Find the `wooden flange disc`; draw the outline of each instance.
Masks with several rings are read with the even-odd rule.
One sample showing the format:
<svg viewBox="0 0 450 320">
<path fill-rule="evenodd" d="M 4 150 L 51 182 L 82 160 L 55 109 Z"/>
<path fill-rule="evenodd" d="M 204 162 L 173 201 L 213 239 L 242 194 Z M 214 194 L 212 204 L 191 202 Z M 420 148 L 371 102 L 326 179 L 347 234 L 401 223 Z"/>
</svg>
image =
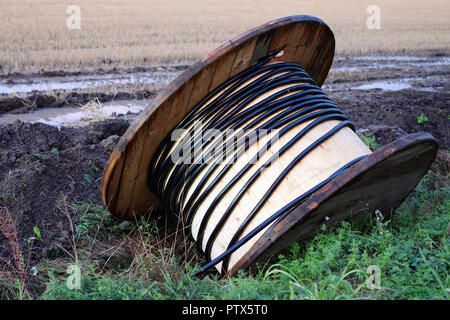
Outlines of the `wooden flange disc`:
<svg viewBox="0 0 450 320">
<path fill-rule="evenodd" d="M 322 20 L 314 17 L 299 15 L 273 20 L 238 37 L 223 44 L 188 69 L 157 95 L 124 134 L 110 156 L 104 171 L 101 188 L 103 203 L 112 214 L 125 219 L 131 219 L 159 208 L 160 204 L 147 186 L 148 170 L 151 159 L 156 149 L 164 138 L 200 100 L 216 87 L 234 75 L 253 65 L 260 59 L 276 49 L 283 48 L 282 61 L 298 63 L 314 79 L 319 86 L 323 84 L 333 60 L 335 43 L 332 31 Z"/>
<path fill-rule="evenodd" d="M 429 134 L 420 132 L 405 136 L 375 151 L 345 171 L 320 189 L 280 221 L 275 221 L 271 227 L 264 233 L 252 247 L 233 267 L 226 276 L 233 276 L 239 269 L 248 267 L 253 262 L 275 255 L 292 243 L 311 237 L 319 230 L 323 224 L 328 225 L 363 214 L 372 213 L 378 208 L 384 216 L 389 215 L 401 204 L 427 171 L 436 156 L 438 145 L 437 141 Z"/>
</svg>

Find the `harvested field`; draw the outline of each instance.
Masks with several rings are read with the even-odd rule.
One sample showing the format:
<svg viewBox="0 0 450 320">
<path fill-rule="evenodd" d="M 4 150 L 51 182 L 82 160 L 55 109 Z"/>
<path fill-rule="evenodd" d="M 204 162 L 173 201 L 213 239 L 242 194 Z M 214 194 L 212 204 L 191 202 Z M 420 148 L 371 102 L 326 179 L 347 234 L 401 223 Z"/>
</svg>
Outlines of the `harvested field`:
<svg viewBox="0 0 450 320">
<path fill-rule="evenodd" d="M 7 0 L 0 3 L 0 72 L 4 74 L 15 73 L 38 73 L 65 70 L 77 71 L 98 68 L 109 69 L 185 61 L 193 62 L 221 43 L 249 29 L 276 18 L 298 14 L 314 15 L 326 21 L 335 33 L 337 54 L 407 53 L 428 52 L 447 52 L 450 48 L 450 3 L 445 0 L 430 0 L 424 5 L 423 1 L 394 1 L 380 0 L 375 3 L 380 9 L 381 29 L 368 29 L 367 22 L 370 14 L 366 12 L 372 1 L 365 0 L 331 1 L 295 1 L 291 0 L 271 1 L 200 1 L 190 2 L 181 0 L 163 1 L 122 0 L 113 2 L 106 0 L 97 1 L 81 0 L 76 3 L 80 8 L 80 30 L 69 30 L 66 25 L 69 15 L 65 12 L 72 2 L 59 0 L 55 1 Z"/>
</svg>

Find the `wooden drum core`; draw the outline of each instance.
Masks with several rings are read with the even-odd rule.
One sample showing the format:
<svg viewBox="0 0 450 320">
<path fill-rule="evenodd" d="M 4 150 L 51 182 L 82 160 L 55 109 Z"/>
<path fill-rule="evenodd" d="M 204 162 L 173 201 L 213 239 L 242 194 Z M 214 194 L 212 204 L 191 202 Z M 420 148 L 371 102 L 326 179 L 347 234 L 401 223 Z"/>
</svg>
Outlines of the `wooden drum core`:
<svg viewBox="0 0 450 320">
<path fill-rule="evenodd" d="M 293 203 L 299 204 L 298 198 L 329 178 L 347 164 L 372 153 L 353 130 L 353 126 L 348 120 L 299 65 L 282 61 L 282 50 L 271 53 L 255 66 L 244 71 L 219 86 L 190 112 L 170 134 L 155 154 L 150 167 L 149 186 L 162 200 L 164 206 L 175 212 L 191 230 L 192 236 L 209 260 L 214 260 L 276 213 Z M 228 272 L 270 226 L 272 222 L 259 231 L 222 262 L 215 264 L 219 271 Z"/>
<path fill-rule="evenodd" d="M 130 127 L 114 149 L 104 170 L 101 190 L 103 201 L 108 210 L 118 217 L 132 220 L 146 213 L 158 214 L 170 212 L 182 221 L 200 250 L 205 253 L 207 262 L 202 271 L 215 267 L 224 275 L 232 275 L 256 261 L 276 254 L 293 242 L 312 236 L 323 224 L 330 225 L 360 212 L 369 214 L 378 209 L 389 215 L 407 197 L 428 169 L 435 157 L 438 146 L 436 140 L 428 133 L 417 133 L 403 137 L 392 143 L 372 152 L 355 133 L 354 125 L 321 89 L 333 59 L 334 51 L 334 37 L 328 26 L 320 19 L 308 16 L 292 16 L 271 21 L 225 43 L 188 69 L 157 96 Z"/>
</svg>

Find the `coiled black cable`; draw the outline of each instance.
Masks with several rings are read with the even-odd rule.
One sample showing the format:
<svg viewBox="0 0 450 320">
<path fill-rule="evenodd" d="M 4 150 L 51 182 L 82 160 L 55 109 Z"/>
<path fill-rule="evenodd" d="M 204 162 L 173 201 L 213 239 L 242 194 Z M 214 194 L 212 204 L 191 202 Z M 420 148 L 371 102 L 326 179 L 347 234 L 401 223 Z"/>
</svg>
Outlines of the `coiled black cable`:
<svg viewBox="0 0 450 320">
<path fill-rule="evenodd" d="M 227 272 L 230 255 L 259 232 L 276 220 L 284 217 L 314 192 L 365 156 L 358 157 L 335 172 L 328 178 L 286 205 L 249 233 L 243 236 L 244 231 L 273 192 L 294 166 L 319 145 L 345 127 L 349 127 L 354 131 L 354 126 L 299 65 L 294 63 L 278 62 L 269 63 L 279 52 L 272 52 L 258 63 L 224 82 L 196 104 L 193 108 L 161 143 L 158 147 L 150 163 L 148 182 L 150 188 L 168 210 L 174 213 L 182 212 L 182 217 L 187 225 L 191 225 L 195 213 L 204 200 L 217 185 L 241 155 L 260 139 L 261 130 L 277 130 L 278 134 L 268 141 L 256 154 L 220 191 L 212 201 L 201 220 L 196 241 L 200 251 L 202 247 L 204 230 L 212 213 L 221 200 L 235 184 L 271 147 L 278 139 L 300 124 L 310 122 L 275 154 L 255 171 L 236 195 L 206 241 L 205 253 L 208 264 L 201 268 L 203 272 L 222 261 L 222 274 Z M 229 243 L 226 251 L 211 261 L 211 249 L 219 233 L 244 194 L 270 164 L 315 127 L 328 120 L 340 120 L 338 124 L 297 155 L 275 180 L 241 224 Z M 186 149 L 190 149 L 189 158 L 184 157 L 174 162 L 172 155 Z M 201 172 L 203 175 L 188 199 L 183 198 Z M 176 129 L 188 129 L 183 139 L 171 139 Z M 220 161 L 231 158 L 208 184 L 207 182 L 220 166 Z M 255 100 L 272 90 L 276 91 L 255 104 Z M 222 133 L 218 139 L 209 129 L 214 129 Z M 201 121 L 201 132 L 196 131 L 196 121 Z M 230 137 L 226 135 L 230 130 L 239 130 Z M 230 149 L 230 140 L 233 144 Z"/>
</svg>

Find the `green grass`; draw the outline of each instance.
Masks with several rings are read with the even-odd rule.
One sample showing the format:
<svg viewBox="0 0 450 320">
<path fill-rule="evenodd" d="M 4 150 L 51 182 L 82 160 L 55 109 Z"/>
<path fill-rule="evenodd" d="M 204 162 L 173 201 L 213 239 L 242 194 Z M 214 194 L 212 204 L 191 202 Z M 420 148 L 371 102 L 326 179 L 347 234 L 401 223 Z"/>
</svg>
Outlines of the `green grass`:
<svg viewBox="0 0 450 320">
<path fill-rule="evenodd" d="M 283 253 L 265 265 L 257 264 L 248 272 L 242 272 L 235 278 L 220 281 L 213 272 L 201 280 L 192 276 L 202 262 L 200 257 L 187 263 L 179 255 L 179 249 L 168 240 L 163 247 L 153 244 L 159 228 L 149 220 L 143 220 L 135 224 L 117 221 L 105 213 L 102 206 L 82 203 L 72 204 L 79 212 L 80 218 L 78 241 L 88 248 L 93 233 L 104 234 L 97 238 L 103 244 L 126 240 L 112 238 L 125 234 L 130 238 L 137 237 L 147 250 L 135 252 L 128 246 L 110 256 L 107 263 L 101 262 L 92 255 L 82 253 L 85 249 L 80 245 L 81 290 L 69 290 L 65 282 L 68 276 L 64 271 L 56 272 L 51 269 L 52 262 L 46 261 L 38 267 L 49 272 L 44 293 L 40 299 L 448 299 L 450 286 L 449 267 L 450 249 L 448 235 L 450 216 L 450 188 L 429 172 L 397 212 L 392 221 L 384 221 L 371 218 L 366 223 L 344 222 L 328 230 L 323 229 L 308 243 L 296 243 Z M 369 289 L 367 285 L 369 274 L 367 268 L 375 264 L 381 271 L 379 289 Z M 66 257 L 56 265 L 60 267 L 71 263 Z M 127 251 L 134 254 L 127 259 L 123 256 Z M 118 263 L 121 259 L 127 262 Z"/>
<path fill-rule="evenodd" d="M 373 135 L 369 133 L 365 132 L 366 133 L 359 133 L 358 135 L 369 148 L 372 151 L 374 151 L 381 147 L 376 141 L 376 137 Z"/>
<path fill-rule="evenodd" d="M 273 257 L 269 262 L 256 264 L 250 270 L 240 272 L 236 278 L 220 280 L 216 273 L 212 272 L 202 279 L 192 276 L 204 262 L 203 256 L 197 252 L 182 230 L 160 218 L 144 217 L 135 222 L 121 221 L 109 214 L 103 206 L 95 203 L 77 202 L 67 203 L 66 210 L 73 215 L 73 231 L 63 245 L 51 248 L 47 258 L 34 265 L 25 266 L 31 275 L 26 278 L 26 286 L 33 299 L 449 299 L 450 291 L 449 263 L 450 257 L 449 235 L 450 225 L 450 192 L 448 174 L 439 174 L 434 166 L 400 207 L 390 222 L 377 213 L 363 221 L 346 221 L 327 229 L 318 230 L 314 238 L 307 242 L 294 244 L 277 257 Z M 24 284 L 17 279 L 2 279 L 0 273 L 0 298 L 19 299 L 29 298 L 23 291 Z M 67 272 L 70 265 L 77 265 L 81 270 L 81 289 L 69 289 L 66 282 L 70 276 Z M 368 269 L 371 265 L 380 270 L 380 287 L 373 289 L 367 286 L 373 282 Z M 365 142 L 373 147 L 377 147 L 371 138 Z M 38 239 L 40 233 L 38 229 L 34 231 Z"/>
</svg>

